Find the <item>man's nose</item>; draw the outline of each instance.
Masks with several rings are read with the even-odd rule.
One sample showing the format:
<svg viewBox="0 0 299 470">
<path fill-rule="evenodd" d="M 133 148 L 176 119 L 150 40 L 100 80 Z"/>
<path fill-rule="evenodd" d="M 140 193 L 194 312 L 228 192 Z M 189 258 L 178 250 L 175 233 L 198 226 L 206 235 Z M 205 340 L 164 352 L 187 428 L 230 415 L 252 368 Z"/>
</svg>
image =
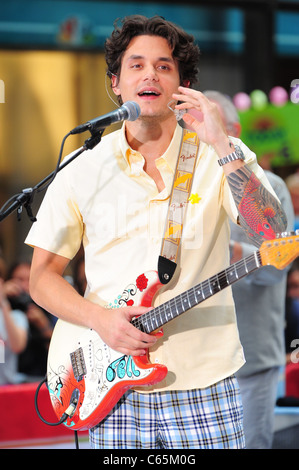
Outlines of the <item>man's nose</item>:
<svg viewBox="0 0 299 470">
<path fill-rule="evenodd" d="M 157 81 L 158 79 L 158 77 L 156 69 L 154 66 L 149 66 L 145 68 L 144 80 L 153 80 Z"/>
</svg>

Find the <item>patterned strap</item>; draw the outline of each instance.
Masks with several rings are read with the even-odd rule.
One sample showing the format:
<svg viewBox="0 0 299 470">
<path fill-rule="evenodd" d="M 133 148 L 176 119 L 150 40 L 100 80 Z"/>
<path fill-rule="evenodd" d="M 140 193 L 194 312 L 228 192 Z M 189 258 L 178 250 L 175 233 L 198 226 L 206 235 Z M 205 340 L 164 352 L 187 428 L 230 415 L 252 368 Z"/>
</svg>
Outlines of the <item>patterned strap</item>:
<svg viewBox="0 0 299 470">
<path fill-rule="evenodd" d="M 191 190 L 193 175 L 195 166 L 200 142 L 197 134 L 184 128 L 174 179 L 173 187 L 171 192 L 165 231 L 158 263 L 158 270 L 160 281 L 164 284 L 168 283 L 172 277 L 175 271 L 179 247 L 182 235 L 184 218 Z"/>
</svg>

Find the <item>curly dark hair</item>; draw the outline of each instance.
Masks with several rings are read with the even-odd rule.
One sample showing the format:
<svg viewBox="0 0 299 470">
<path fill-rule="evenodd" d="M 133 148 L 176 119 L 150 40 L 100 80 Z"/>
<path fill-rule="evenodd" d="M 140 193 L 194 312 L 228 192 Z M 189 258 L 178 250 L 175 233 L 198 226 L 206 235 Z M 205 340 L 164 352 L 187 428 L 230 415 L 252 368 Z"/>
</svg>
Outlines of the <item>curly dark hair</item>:
<svg viewBox="0 0 299 470">
<path fill-rule="evenodd" d="M 121 68 L 122 58 L 132 38 L 143 35 L 148 35 L 159 36 L 165 38 L 173 52 L 173 58 L 178 61 L 180 78 L 180 82 L 183 86 L 184 81 L 190 81 L 190 86 L 197 81 L 198 65 L 200 53 L 199 48 L 194 41 L 194 37 L 190 35 L 176 25 L 159 16 L 155 16 L 150 18 L 140 15 L 133 15 L 124 18 L 123 20 L 116 20 L 114 24 L 114 30 L 109 38 L 105 41 L 105 48 L 106 62 L 108 67 L 107 71 L 107 75 L 111 77 L 113 75 L 119 76 Z M 121 21 L 121 27 L 116 26 Z"/>
</svg>

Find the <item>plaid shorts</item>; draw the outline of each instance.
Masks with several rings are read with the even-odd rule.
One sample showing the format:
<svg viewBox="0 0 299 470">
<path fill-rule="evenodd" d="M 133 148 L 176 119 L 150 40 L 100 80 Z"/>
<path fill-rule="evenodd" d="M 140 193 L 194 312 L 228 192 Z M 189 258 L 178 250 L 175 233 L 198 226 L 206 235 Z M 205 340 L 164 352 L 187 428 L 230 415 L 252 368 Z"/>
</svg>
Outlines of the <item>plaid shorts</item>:
<svg viewBox="0 0 299 470">
<path fill-rule="evenodd" d="M 243 428 L 243 412 L 240 393 L 236 377 L 229 377 L 207 388 L 194 390 L 157 392 L 149 394 L 143 394 L 132 391 L 125 393 L 116 406 L 100 424 L 90 430 L 90 444 L 92 448 L 99 449 L 226 449 L 232 448 L 239 449 L 245 447 Z"/>
</svg>

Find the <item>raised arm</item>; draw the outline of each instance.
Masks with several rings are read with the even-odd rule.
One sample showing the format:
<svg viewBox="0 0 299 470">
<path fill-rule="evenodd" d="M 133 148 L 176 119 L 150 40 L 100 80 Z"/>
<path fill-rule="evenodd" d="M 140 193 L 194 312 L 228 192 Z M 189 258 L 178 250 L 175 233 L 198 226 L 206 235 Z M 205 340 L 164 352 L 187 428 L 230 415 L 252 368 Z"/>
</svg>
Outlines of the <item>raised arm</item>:
<svg viewBox="0 0 299 470">
<path fill-rule="evenodd" d="M 243 160 L 237 159 L 226 163 L 222 166 L 238 210 L 239 218 L 239 223 L 246 233 L 250 242 L 258 246 L 266 239 L 271 239 L 275 238 L 277 232 L 282 232 L 286 229 L 287 223 L 287 219 L 284 210 L 276 197 L 268 190 L 251 170 L 245 165 Z M 198 91 L 180 87 L 179 90 L 181 94 L 173 95 L 175 99 L 183 102 L 176 107 L 179 109 L 189 109 L 194 108 L 201 112 L 202 116 L 202 121 L 198 120 L 188 113 L 183 116 L 185 123 L 196 131 L 202 141 L 212 146 L 220 159 L 234 152 L 235 148 L 230 141 L 224 126 L 216 104 L 209 101 L 205 95 Z"/>
<path fill-rule="evenodd" d="M 231 172 L 226 176 L 233 196 L 238 209 L 239 217 L 239 222 L 241 226 L 245 231 L 250 241 L 258 247 L 266 239 L 272 239 L 276 237 L 276 233 L 285 231 L 287 226 L 287 219 L 284 210 L 279 202 L 264 186 L 251 170 L 245 164 L 244 167 Z"/>
</svg>

